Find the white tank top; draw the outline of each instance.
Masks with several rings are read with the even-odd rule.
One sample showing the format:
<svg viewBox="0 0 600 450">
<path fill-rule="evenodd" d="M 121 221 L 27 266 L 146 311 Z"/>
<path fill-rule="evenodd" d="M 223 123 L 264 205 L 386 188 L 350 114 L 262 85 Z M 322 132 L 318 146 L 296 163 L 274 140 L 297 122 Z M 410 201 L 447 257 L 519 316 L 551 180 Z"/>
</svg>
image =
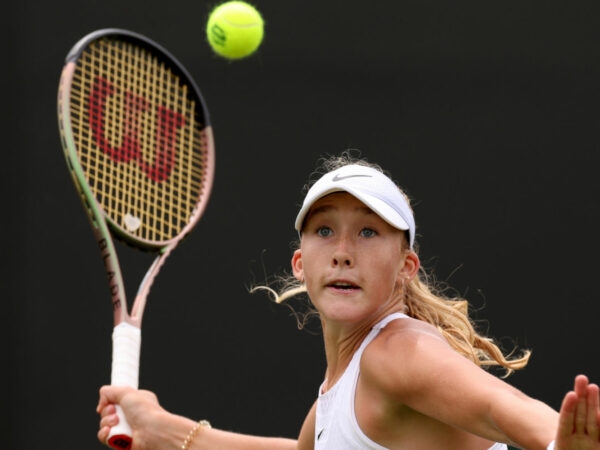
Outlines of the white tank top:
<svg viewBox="0 0 600 450">
<path fill-rule="evenodd" d="M 365 435 L 359 427 L 354 410 L 354 405 L 356 386 L 360 370 L 360 362 L 363 351 L 366 347 L 390 321 L 409 317 L 401 313 L 395 313 L 386 317 L 374 326 L 353 356 L 342 376 L 331 389 L 323 393 L 324 382 L 319 389 L 319 393 L 317 402 L 314 450 L 388 450 Z M 495 443 L 489 450 L 508 450 L 505 444 Z"/>
</svg>

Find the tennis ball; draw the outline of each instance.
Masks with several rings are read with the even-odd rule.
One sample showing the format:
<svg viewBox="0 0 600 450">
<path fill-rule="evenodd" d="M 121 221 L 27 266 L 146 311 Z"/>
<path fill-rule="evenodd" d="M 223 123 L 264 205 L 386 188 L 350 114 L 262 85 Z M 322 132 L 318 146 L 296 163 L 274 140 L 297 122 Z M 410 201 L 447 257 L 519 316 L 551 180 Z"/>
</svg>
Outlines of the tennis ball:
<svg viewBox="0 0 600 450">
<path fill-rule="evenodd" d="M 251 55 L 261 44 L 264 34 L 264 22 L 259 12 L 251 5 L 242 1 L 229 1 L 219 5 L 210 13 L 206 28 L 207 39 L 213 50 L 219 55 L 228 59 L 239 59 Z"/>
</svg>

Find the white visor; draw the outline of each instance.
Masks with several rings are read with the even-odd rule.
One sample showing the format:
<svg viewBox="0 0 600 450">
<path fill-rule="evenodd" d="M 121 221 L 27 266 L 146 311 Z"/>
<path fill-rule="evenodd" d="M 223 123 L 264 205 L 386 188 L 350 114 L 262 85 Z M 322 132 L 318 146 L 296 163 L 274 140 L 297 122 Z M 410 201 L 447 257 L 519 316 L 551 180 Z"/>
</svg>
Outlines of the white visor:
<svg viewBox="0 0 600 450">
<path fill-rule="evenodd" d="M 303 226 L 306 215 L 315 202 L 326 195 L 336 192 L 348 192 L 366 205 L 381 218 L 394 227 L 401 230 L 408 230 L 410 247 L 413 247 L 415 236 L 415 223 L 412 211 L 405 197 L 396 184 L 379 170 L 361 165 L 347 165 L 323 175 L 309 190 L 295 221 L 295 229 L 300 232 Z"/>
</svg>

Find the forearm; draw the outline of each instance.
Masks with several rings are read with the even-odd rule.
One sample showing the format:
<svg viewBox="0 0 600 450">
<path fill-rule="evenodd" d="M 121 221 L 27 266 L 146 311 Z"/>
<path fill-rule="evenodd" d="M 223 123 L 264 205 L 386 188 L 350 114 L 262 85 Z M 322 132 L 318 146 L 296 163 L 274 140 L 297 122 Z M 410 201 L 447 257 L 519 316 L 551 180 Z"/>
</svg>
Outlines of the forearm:
<svg viewBox="0 0 600 450">
<path fill-rule="evenodd" d="M 192 445 L 189 446 L 189 450 L 212 450 L 216 449 L 223 450 L 295 450 L 298 443 L 294 440 L 284 438 L 262 437 L 246 435 L 230 432 L 212 428 L 213 429 L 202 429 L 198 436 L 193 440 Z"/>
<path fill-rule="evenodd" d="M 505 441 L 510 444 L 528 450 L 546 450 L 549 443 L 555 438 L 558 424 L 558 413 L 547 405 L 539 401 L 519 394 L 519 401 L 509 401 L 506 405 L 498 404 L 496 408 L 492 409 L 492 419 L 499 431 L 506 436 Z"/>
<path fill-rule="evenodd" d="M 194 434 L 190 437 L 190 431 L 196 427 L 197 423 L 181 416 L 171 415 L 168 419 L 168 425 L 163 422 L 161 427 L 162 433 L 155 442 L 160 442 L 159 449 L 167 448 L 180 449 L 187 437 L 188 443 L 187 450 L 212 450 L 216 449 L 223 450 L 295 450 L 297 447 L 297 442 L 291 439 L 283 438 L 253 436 L 202 426 L 198 427 Z"/>
</svg>

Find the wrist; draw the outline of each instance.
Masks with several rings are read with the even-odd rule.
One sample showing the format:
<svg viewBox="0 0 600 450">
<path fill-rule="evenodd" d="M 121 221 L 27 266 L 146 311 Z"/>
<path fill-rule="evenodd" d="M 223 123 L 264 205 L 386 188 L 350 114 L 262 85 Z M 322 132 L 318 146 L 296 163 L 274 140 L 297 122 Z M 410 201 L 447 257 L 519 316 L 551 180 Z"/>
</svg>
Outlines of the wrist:
<svg viewBox="0 0 600 450">
<path fill-rule="evenodd" d="M 189 432 L 180 447 L 180 450 L 188 450 L 192 442 L 201 429 L 206 428 L 211 428 L 211 424 L 206 420 L 199 420 L 195 425 Z"/>
</svg>

